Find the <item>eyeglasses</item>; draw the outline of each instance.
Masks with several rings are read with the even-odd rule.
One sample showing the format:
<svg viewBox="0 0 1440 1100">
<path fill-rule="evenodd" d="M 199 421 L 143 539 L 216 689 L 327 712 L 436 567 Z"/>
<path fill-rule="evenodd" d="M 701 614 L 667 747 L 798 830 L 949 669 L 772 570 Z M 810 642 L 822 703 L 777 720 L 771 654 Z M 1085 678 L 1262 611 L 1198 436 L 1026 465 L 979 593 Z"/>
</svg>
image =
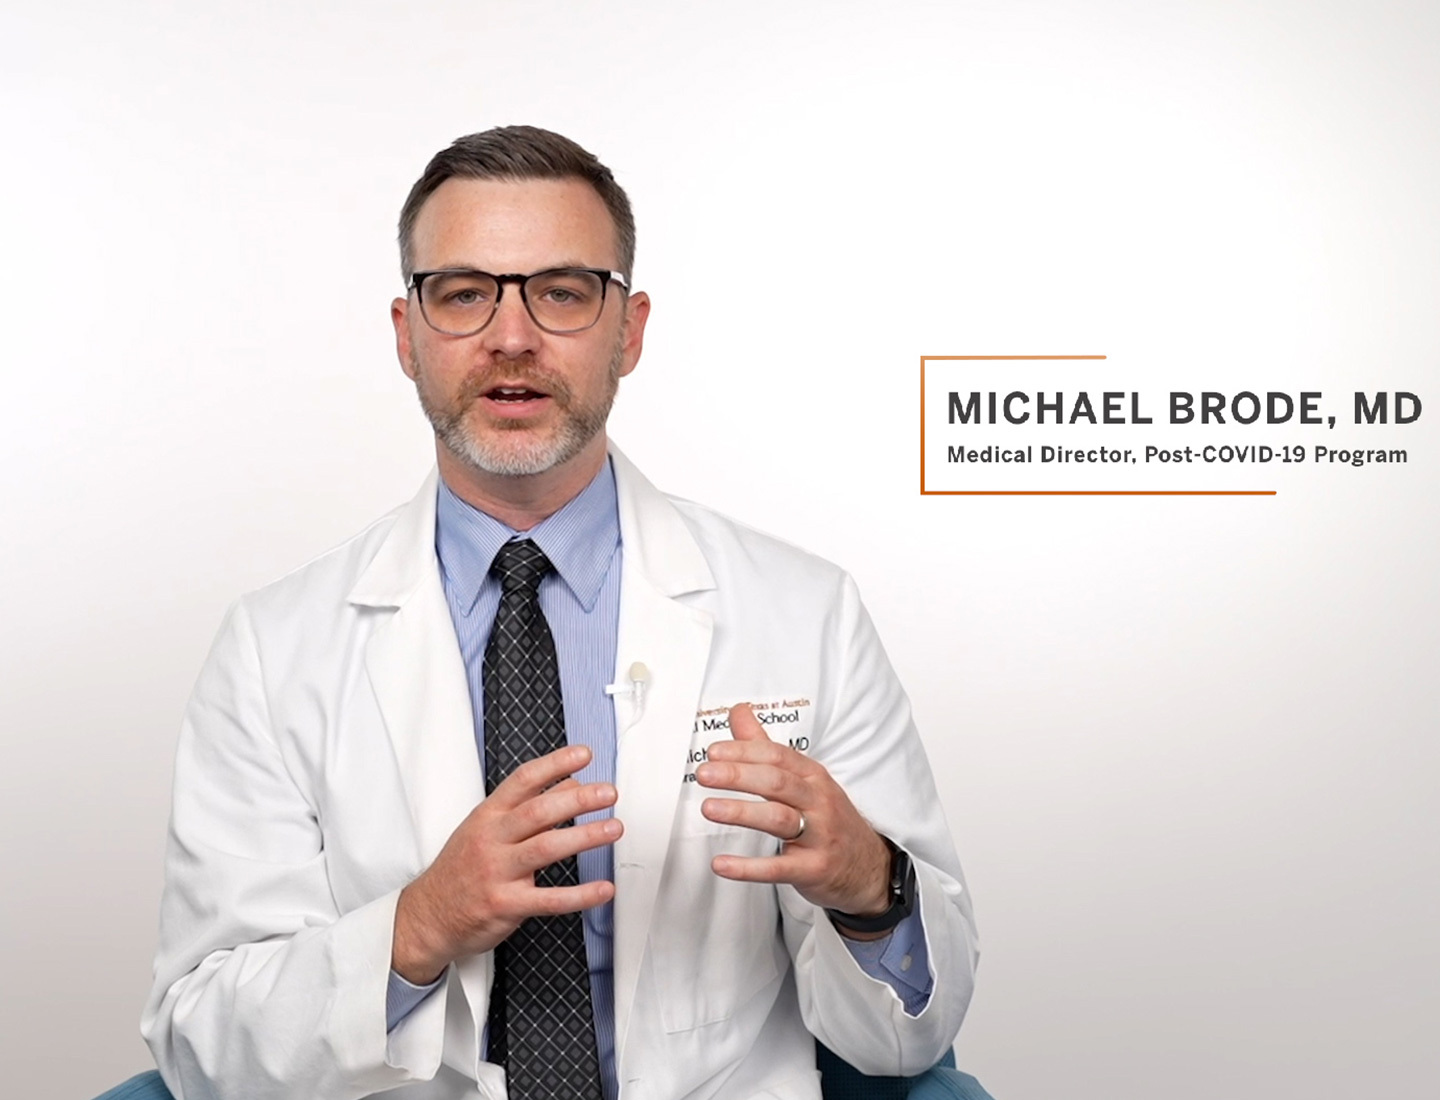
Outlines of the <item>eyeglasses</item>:
<svg viewBox="0 0 1440 1100">
<path fill-rule="evenodd" d="M 586 330 L 599 322 L 608 287 L 613 282 L 628 293 L 628 283 L 620 272 L 585 268 L 556 268 L 525 275 L 511 274 L 496 275 L 471 269 L 449 269 L 414 272 L 407 289 L 416 291 L 423 316 L 432 329 L 450 336 L 471 336 L 481 331 L 493 320 L 507 284 L 518 284 L 523 303 L 538 328 L 553 334 L 569 334 Z"/>
</svg>

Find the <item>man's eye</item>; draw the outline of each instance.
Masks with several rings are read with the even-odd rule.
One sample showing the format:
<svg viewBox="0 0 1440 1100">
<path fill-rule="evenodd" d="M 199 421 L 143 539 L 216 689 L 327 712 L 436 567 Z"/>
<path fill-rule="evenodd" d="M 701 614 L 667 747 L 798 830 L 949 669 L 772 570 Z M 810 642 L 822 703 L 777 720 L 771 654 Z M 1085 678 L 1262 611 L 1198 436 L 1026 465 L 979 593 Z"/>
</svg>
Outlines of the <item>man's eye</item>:
<svg viewBox="0 0 1440 1100">
<path fill-rule="evenodd" d="M 474 288 L 460 288 L 447 292 L 444 299 L 446 304 L 461 307 L 470 307 L 484 304 L 489 300 L 482 290 Z"/>
<path fill-rule="evenodd" d="M 589 286 L 573 280 L 558 280 L 543 287 L 535 300 L 547 306 L 568 310 L 592 307 L 599 295 L 599 288 Z"/>
</svg>

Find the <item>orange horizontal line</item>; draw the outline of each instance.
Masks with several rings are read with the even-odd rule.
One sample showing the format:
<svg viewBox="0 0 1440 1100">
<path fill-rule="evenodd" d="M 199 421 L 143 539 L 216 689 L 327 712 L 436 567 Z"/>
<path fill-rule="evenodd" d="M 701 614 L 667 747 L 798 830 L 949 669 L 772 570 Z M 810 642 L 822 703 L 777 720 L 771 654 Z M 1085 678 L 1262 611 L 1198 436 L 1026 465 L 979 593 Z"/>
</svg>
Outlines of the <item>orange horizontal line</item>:
<svg viewBox="0 0 1440 1100">
<path fill-rule="evenodd" d="M 1277 491 L 1163 491 L 1141 490 L 1105 490 L 1093 491 L 1073 490 L 1069 491 L 1053 490 L 1006 491 L 956 490 L 935 490 L 921 489 L 921 495 L 1088 495 L 1149 496 L 1171 495 L 1188 496 L 1244 496 L 1277 495 Z"/>
<path fill-rule="evenodd" d="M 995 355 L 991 356 L 979 355 L 942 355 L 940 356 L 921 356 L 922 363 L 926 361 L 990 360 L 1103 360 L 1108 357 L 1104 355 Z"/>
</svg>

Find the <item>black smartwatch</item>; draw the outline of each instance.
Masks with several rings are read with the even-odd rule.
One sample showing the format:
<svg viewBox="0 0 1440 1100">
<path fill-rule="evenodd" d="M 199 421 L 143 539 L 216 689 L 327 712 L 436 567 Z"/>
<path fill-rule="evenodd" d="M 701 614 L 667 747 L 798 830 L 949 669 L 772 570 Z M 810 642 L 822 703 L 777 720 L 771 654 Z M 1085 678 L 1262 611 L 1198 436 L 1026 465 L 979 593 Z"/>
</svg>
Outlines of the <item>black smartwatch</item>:
<svg viewBox="0 0 1440 1100">
<path fill-rule="evenodd" d="M 871 933 L 889 931 L 911 914 L 914 908 L 916 883 L 914 869 L 909 855 L 887 838 L 881 836 L 891 854 L 889 889 L 890 908 L 875 916 L 862 917 L 827 908 L 825 912 L 834 924 L 852 931 Z"/>
</svg>

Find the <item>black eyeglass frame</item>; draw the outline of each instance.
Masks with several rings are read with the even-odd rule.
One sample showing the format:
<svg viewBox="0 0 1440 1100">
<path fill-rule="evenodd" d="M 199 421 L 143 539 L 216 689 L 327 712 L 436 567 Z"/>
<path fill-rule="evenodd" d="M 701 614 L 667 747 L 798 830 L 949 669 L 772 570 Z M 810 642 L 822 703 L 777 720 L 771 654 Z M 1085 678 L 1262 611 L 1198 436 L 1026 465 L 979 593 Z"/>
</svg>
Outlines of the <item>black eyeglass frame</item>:
<svg viewBox="0 0 1440 1100">
<path fill-rule="evenodd" d="M 542 330 L 553 335 L 568 335 L 586 331 L 598 323 L 603 313 L 610 283 L 614 282 L 628 294 L 631 289 L 623 273 L 611 270 L 582 267 L 565 267 L 546 269 L 528 274 L 511 273 L 495 274 L 477 269 L 464 267 L 418 271 L 412 274 L 406 290 L 415 292 L 425 321 L 435 331 L 447 336 L 464 337 L 473 336 L 484 330 L 493 320 L 497 313 L 507 285 L 514 284 L 519 286 L 522 302 L 532 321 Z M 494 280 L 498 288 L 495 300 L 489 316 L 479 327 L 467 332 L 457 333 L 442 329 L 429 318 L 422 289 L 425 280 L 436 275 L 464 275 L 481 276 Z M 544 276 L 576 273 L 589 274 L 599 279 L 601 284 L 601 304 L 594 320 L 580 328 L 559 330 L 548 327 L 537 318 L 529 300 L 526 286 L 530 279 Z"/>
</svg>

